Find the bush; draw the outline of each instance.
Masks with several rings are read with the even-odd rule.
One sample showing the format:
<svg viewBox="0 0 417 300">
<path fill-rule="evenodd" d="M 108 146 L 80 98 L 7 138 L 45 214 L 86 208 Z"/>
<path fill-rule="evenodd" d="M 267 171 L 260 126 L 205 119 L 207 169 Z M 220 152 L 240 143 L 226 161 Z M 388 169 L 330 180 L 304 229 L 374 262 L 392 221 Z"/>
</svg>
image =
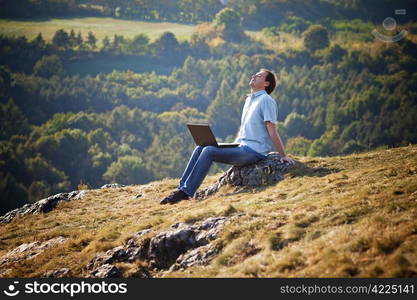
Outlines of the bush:
<svg viewBox="0 0 417 300">
<path fill-rule="evenodd" d="M 41 76 L 44 77 L 49 78 L 55 75 L 59 76 L 63 75 L 64 71 L 64 68 L 62 63 L 60 59 L 57 55 L 52 55 L 50 56 L 44 56 L 39 60 L 36 63 L 33 70 L 35 75 Z"/>
<path fill-rule="evenodd" d="M 117 161 L 112 163 L 106 172 L 102 177 L 109 182 L 113 182 L 125 184 L 139 184 L 147 182 L 151 178 L 150 174 L 146 168 L 142 159 L 137 156 L 126 156 L 120 157 Z"/>
<path fill-rule="evenodd" d="M 235 41 L 237 42 L 241 41 L 244 37 L 242 26 L 242 18 L 240 14 L 234 10 L 230 8 L 223 8 L 220 12 L 216 14 L 215 18 L 213 20 L 214 26 L 222 29 L 223 33 L 223 37 L 227 40 Z"/>
<path fill-rule="evenodd" d="M 309 138 L 312 134 L 312 126 L 306 117 L 306 116 L 293 112 L 288 115 L 285 120 L 284 125 L 285 125 L 287 134 L 291 137 L 300 136 L 308 137 Z"/>
<path fill-rule="evenodd" d="M 326 52 L 324 56 L 325 61 L 328 63 L 337 62 L 341 60 L 348 52 L 343 48 L 337 44 L 336 44 L 332 46 Z"/>
<path fill-rule="evenodd" d="M 298 156 L 307 156 L 310 146 L 311 148 L 312 141 L 304 137 L 298 136 L 299 137 L 290 138 L 287 143 L 285 147 L 287 152 Z"/>
<path fill-rule="evenodd" d="M 307 30 L 303 32 L 304 44 L 305 48 L 309 51 L 313 53 L 317 50 L 327 48 L 329 45 L 329 41 L 328 32 L 326 28 L 321 25 L 310 25 Z"/>
</svg>

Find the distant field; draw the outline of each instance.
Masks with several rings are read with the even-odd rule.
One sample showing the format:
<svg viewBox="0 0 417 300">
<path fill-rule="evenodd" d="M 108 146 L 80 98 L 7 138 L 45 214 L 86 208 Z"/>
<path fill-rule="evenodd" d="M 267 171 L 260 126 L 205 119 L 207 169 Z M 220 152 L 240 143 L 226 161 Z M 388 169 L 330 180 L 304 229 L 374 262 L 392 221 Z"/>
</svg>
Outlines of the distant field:
<svg viewBox="0 0 417 300">
<path fill-rule="evenodd" d="M 279 52 L 284 51 L 290 49 L 299 49 L 303 48 L 303 43 L 302 38 L 295 35 L 283 32 L 280 32 L 280 38 L 271 38 L 264 36 L 263 32 L 257 31 L 245 31 L 250 37 L 264 44 L 267 49 Z"/>
<path fill-rule="evenodd" d="M 130 38 L 140 33 L 144 33 L 152 40 L 156 39 L 160 34 L 166 31 L 170 31 L 174 33 L 179 40 L 186 40 L 190 38 L 196 26 L 163 22 L 148 22 L 124 20 L 109 18 L 65 18 L 63 19 L 40 19 L 22 20 L 0 19 L 0 34 L 11 36 L 26 36 L 29 40 L 34 38 L 40 31 L 46 40 L 51 40 L 55 32 L 61 28 L 69 32 L 72 28 L 76 32 L 81 31 L 82 35 L 85 37 L 89 31 L 92 31 L 100 41 L 106 36 L 112 37 L 115 34 L 122 35 Z"/>
</svg>

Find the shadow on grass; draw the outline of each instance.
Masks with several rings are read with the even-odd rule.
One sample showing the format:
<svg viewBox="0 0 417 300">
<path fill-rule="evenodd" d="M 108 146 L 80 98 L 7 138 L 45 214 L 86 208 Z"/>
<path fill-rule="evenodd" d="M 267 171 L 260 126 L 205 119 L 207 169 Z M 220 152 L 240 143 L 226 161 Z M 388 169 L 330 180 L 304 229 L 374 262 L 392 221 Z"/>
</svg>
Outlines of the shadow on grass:
<svg viewBox="0 0 417 300">
<path fill-rule="evenodd" d="M 328 175 L 332 173 L 336 173 L 342 171 L 342 169 L 334 168 L 317 167 L 317 168 L 310 167 L 302 163 L 298 162 L 295 165 L 288 169 L 287 175 L 288 173 L 291 177 L 300 177 L 304 176 L 313 177 L 323 177 Z"/>
<path fill-rule="evenodd" d="M 310 167 L 300 162 L 296 162 L 296 164 L 292 166 L 288 167 L 287 171 L 283 174 L 284 178 L 290 175 L 290 178 L 307 176 L 310 177 L 323 177 L 333 173 L 336 173 L 342 171 L 342 169 L 334 168 L 317 167 L 317 168 Z M 274 183 L 260 186 L 239 186 L 233 187 L 232 191 L 223 192 L 222 196 L 227 196 L 236 195 L 242 193 L 259 193 L 263 191 L 267 188 L 273 185 L 278 183 L 279 181 Z M 220 191 L 223 189 L 221 187 Z"/>
</svg>

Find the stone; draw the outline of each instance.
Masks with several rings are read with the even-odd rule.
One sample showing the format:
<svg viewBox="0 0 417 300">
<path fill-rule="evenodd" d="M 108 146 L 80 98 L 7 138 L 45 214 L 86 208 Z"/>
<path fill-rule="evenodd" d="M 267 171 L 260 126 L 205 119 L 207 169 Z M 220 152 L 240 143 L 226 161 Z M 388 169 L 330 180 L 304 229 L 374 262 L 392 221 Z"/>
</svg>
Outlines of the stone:
<svg viewBox="0 0 417 300">
<path fill-rule="evenodd" d="M 10 251 L 1 257 L 0 258 L 0 278 L 3 274 L 3 270 L 6 270 L 6 266 L 15 263 L 19 261 L 32 259 L 42 253 L 46 250 L 63 243 L 68 239 L 61 236 L 59 236 L 43 242 L 36 241 L 29 243 L 24 243 Z"/>
<path fill-rule="evenodd" d="M 57 205 L 60 201 L 79 200 L 81 199 L 89 192 L 85 190 L 81 190 L 79 191 L 74 191 L 67 193 L 60 193 L 40 200 L 32 204 L 26 204 L 20 208 L 18 208 L 8 212 L 4 215 L 0 217 L 0 223 L 10 223 L 15 217 L 22 216 L 30 214 L 35 214 L 46 213 L 52 211 Z"/>
<path fill-rule="evenodd" d="M 126 185 L 115 183 L 111 183 L 113 184 L 106 184 L 101 187 L 101 189 L 110 188 L 121 188 L 126 186 Z"/>
<path fill-rule="evenodd" d="M 100 278 L 116 278 L 121 277 L 121 273 L 119 269 L 113 265 L 111 264 L 104 264 L 99 267 L 91 273 L 91 277 Z"/>
<path fill-rule="evenodd" d="M 230 221 L 231 217 L 213 217 L 193 224 L 183 223 L 175 223 L 166 231 L 160 233 L 150 238 L 143 237 L 153 231 L 150 229 L 146 229 L 134 234 L 124 245 L 113 248 L 102 254 L 100 254 L 88 263 L 87 267 L 92 277 L 101 277 L 97 274 L 105 274 L 102 268 L 106 265 L 105 270 L 110 270 L 108 266 L 120 262 L 133 262 L 137 260 L 148 262 L 149 268 L 160 269 L 167 269 L 174 264 L 178 266 L 172 268 L 185 268 L 192 265 L 199 264 L 205 264 L 216 255 L 218 254 L 218 250 L 212 246 L 202 247 L 210 244 L 210 242 L 216 239 L 218 234 L 226 222 Z M 200 250 L 191 251 L 196 248 Z"/>
<path fill-rule="evenodd" d="M 146 259 L 147 255 L 147 251 L 149 244 L 149 240 L 145 240 L 140 243 L 136 243 L 136 239 L 152 231 L 151 229 L 146 229 L 136 233 L 129 239 L 127 241 L 125 245 L 119 246 L 116 247 L 107 251 L 103 254 L 98 255 L 86 265 L 92 277 L 100 277 L 95 274 L 102 274 L 103 270 L 101 269 L 103 265 L 111 265 L 117 262 L 132 262 L 136 260 L 142 260 Z"/>
<path fill-rule="evenodd" d="M 194 196 L 194 198 L 201 200 L 219 191 L 222 186 L 229 185 L 237 188 L 256 187 L 265 186 L 273 184 L 283 179 L 283 175 L 288 171 L 291 166 L 289 163 L 281 163 L 279 154 L 275 152 L 272 152 L 267 155 L 267 158 L 256 163 L 244 166 L 233 166 L 223 173 L 216 182 L 212 185 L 197 191 Z"/>
<path fill-rule="evenodd" d="M 44 274 L 44 277 L 49 278 L 59 278 L 68 277 L 68 276 L 70 273 L 70 269 L 68 268 L 61 268 L 63 269 L 53 270 L 49 271 Z"/>
<path fill-rule="evenodd" d="M 220 229 L 227 220 L 226 216 L 225 217 L 209 218 L 201 223 L 199 224 L 191 225 L 184 223 L 178 223 L 171 226 L 173 229 L 166 232 L 163 232 L 151 239 L 148 252 L 148 257 L 151 263 L 151 265 L 159 269 L 167 268 L 174 263 L 179 256 L 189 250 L 208 244 L 210 241 L 215 239 Z"/>
<path fill-rule="evenodd" d="M 149 233 L 153 231 L 152 229 L 145 229 L 143 230 L 138 232 L 134 234 L 130 240 L 128 242 L 131 240 L 138 238 Z"/>
<path fill-rule="evenodd" d="M 208 244 L 194 249 L 187 252 L 179 256 L 174 264 L 170 267 L 169 271 L 183 270 L 192 266 L 199 265 L 199 266 L 203 265 L 207 265 L 213 258 L 219 254 L 220 249 L 211 244 Z"/>
</svg>

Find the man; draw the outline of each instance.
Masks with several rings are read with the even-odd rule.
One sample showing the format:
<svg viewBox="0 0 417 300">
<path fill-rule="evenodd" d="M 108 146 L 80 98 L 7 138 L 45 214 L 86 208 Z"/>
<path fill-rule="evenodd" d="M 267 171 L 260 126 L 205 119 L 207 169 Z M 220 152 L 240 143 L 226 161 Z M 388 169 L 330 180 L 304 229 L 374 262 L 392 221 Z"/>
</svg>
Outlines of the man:
<svg viewBox="0 0 417 300">
<path fill-rule="evenodd" d="M 281 139 L 277 132 L 275 124 L 277 120 L 277 106 L 275 101 L 270 96 L 276 85 L 275 75 L 270 71 L 262 68 L 259 72 L 252 76 L 249 84 L 251 88 L 251 92 L 246 99 L 242 114 L 240 130 L 235 142 L 240 144 L 238 147 L 220 148 L 213 146 L 197 146 L 194 151 L 180 180 L 177 190 L 165 198 L 160 201 L 160 204 L 173 204 L 192 197 L 204 179 L 208 172 L 213 161 L 240 166 L 251 164 L 266 158 L 268 153 L 272 151 L 274 146 L 281 157 L 280 161 L 294 165 L 294 161 L 286 155 Z"/>
</svg>

